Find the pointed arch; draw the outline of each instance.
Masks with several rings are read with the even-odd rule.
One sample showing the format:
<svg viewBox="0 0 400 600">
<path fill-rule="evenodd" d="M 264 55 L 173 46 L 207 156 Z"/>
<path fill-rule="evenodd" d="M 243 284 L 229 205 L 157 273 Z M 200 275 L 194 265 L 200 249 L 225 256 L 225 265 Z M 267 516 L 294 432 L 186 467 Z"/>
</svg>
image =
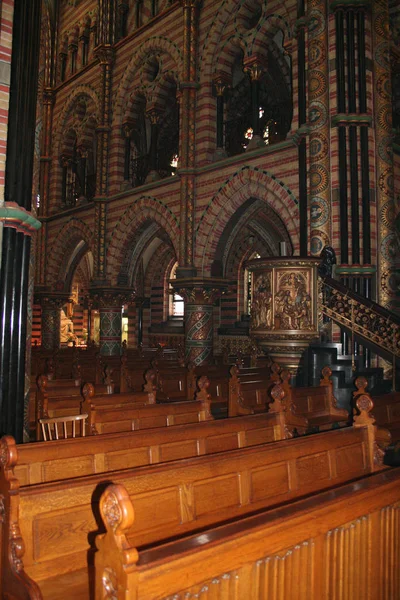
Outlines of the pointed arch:
<svg viewBox="0 0 400 600">
<path fill-rule="evenodd" d="M 274 210 L 285 225 L 295 253 L 299 251 L 299 221 L 298 200 L 290 189 L 281 181 L 270 172 L 248 166 L 244 166 L 224 183 L 212 199 L 202 215 L 196 233 L 196 243 L 198 250 L 197 261 L 203 276 L 209 273 L 218 242 L 227 224 L 236 211 L 251 197 L 261 200 Z"/>
<path fill-rule="evenodd" d="M 166 70 L 170 72 L 170 75 L 178 84 L 181 79 L 181 75 L 183 67 L 183 59 L 181 51 L 177 44 L 176 44 L 169 39 L 163 36 L 154 36 L 145 41 L 137 50 L 126 67 L 124 74 L 115 93 L 114 100 L 115 111 L 114 112 L 114 124 L 120 125 L 124 109 L 126 97 L 130 93 L 130 89 L 136 74 L 145 62 L 147 57 L 158 52 L 169 57 L 171 63 L 171 67 L 166 63 Z"/>
<path fill-rule="evenodd" d="M 72 92 L 69 98 L 59 116 L 55 128 L 54 126 L 53 147 L 57 154 L 63 135 L 64 127 L 74 105 L 80 97 L 91 100 L 94 106 L 94 110 L 91 111 L 92 115 L 100 115 L 100 100 L 96 91 L 91 87 L 87 85 L 78 85 Z"/>
<path fill-rule="evenodd" d="M 155 198 L 148 196 L 142 196 L 130 205 L 124 213 L 115 227 L 109 243 L 107 254 L 107 270 L 110 281 L 115 281 L 116 276 L 119 272 L 127 253 L 132 239 L 137 231 L 147 222 L 154 222 L 165 231 L 174 247 L 176 255 L 178 251 L 177 245 L 179 237 L 179 231 L 178 220 L 169 208 L 163 203 Z"/>
<path fill-rule="evenodd" d="M 84 242 L 85 251 L 93 251 L 93 230 L 85 223 L 81 220 L 76 218 L 71 218 L 61 229 L 48 253 L 49 259 L 47 270 L 47 283 L 59 289 L 65 282 L 68 275 L 67 268 L 78 245 Z"/>
</svg>

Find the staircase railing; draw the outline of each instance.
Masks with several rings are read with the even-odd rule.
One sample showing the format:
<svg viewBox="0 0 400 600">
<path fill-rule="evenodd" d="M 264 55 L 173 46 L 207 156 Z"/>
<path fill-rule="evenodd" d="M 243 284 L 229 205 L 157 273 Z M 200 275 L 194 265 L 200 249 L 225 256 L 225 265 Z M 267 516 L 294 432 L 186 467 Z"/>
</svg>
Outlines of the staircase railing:
<svg viewBox="0 0 400 600">
<path fill-rule="evenodd" d="M 321 288 L 322 295 L 321 310 L 323 314 L 351 334 L 354 341 L 354 336 L 361 338 L 364 344 L 368 344 L 377 354 L 393 363 L 393 379 L 395 375 L 396 362 L 400 362 L 400 317 L 371 300 L 364 297 L 351 290 L 339 282 L 328 276 L 321 278 Z"/>
</svg>

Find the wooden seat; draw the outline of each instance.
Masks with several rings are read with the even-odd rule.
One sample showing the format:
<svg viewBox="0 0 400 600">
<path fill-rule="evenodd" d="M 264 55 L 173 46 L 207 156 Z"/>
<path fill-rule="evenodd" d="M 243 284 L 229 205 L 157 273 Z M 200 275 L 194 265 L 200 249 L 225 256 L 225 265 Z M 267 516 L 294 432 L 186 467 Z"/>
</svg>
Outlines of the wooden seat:
<svg viewBox="0 0 400 600">
<path fill-rule="evenodd" d="M 372 403 L 363 396 L 358 400 L 360 410 L 353 427 L 300 438 L 154 465 L 113 471 L 112 482 L 126 486 L 141 524 L 129 531 L 128 540 L 131 545 L 138 547 L 160 542 L 261 510 L 364 476 L 382 468 L 375 460 L 375 428 L 368 414 Z M 40 585 L 47 589 L 47 580 L 80 571 L 84 576 L 93 537 L 99 526 L 97 503 L 110 476 L 101 473 L 50 483 L 21 487 L 15 476 L 17 450 L 11 438 L 3 438 L 1 449 L 4 458 L 0 472 L 0 493 L 4 497 L 5 515 L 2 527 L 2 537 L 5 547 L 2 557 L 12 557 L 10 546 L 15 530 L 25 543 L 24 563 L 25 573 Z M 14 577 L 9 562 L 5 561 L 2 566 L 10 580 Z M 87 576 L 81 580 L 82 590 L 88 586 Z M 49 587 L 45 600 L 55 597 Z M 71 597 L 69 589 L 65 589 L 65 597 Z M 155 510 L 155 506 L 162 506 L 162 510 Z"/>
<path fill-rule="evenodd" d="M 247 517 L 182 538 L 165 545 L 152 546 L 142 551 L 129 538 L 130 529 L 141 527 L 140 518 L 135 511 L 135 502 L 131 502 L 129 494 L 121 485 L 109 485 L 100 501 L 100 509 L 107 533 L 96 537 L 95 576 L 96 599 L 113 597 L 117 600 L 152 600 L 156 598 L 216 598 L 220 600 L 245 599 L 259 600 L 270 599 L 302 600 L 308 598 L 355 598 L 362 599 L 399 598 L 400 588 L 397 565 L 397 540 L 400 533 L 399 521 L 396 517 L 400 495 L 400 468 L 390 472 L 373 475 L 326 492 L 319 492 L 293 503 Z M 379 559 L 369 549 L 380 548 Z"/>
<path fill-rule="evenodd" d="M 77 437 L 77 431 L 83 438 L 85 435 L 85 429 L 86 421 L 88 416 L 86 412 L 78 415 L 71 415 L 40 419 L 39 421 L 41 428 L 44 441 L 49 441 L 63 439 L 70 437 L 74 438 Z M 67 427 L 70 422 L 71 428 Z M 71 435 L 69 437 L 69 430 L 71 431 Z"/>
</svg>

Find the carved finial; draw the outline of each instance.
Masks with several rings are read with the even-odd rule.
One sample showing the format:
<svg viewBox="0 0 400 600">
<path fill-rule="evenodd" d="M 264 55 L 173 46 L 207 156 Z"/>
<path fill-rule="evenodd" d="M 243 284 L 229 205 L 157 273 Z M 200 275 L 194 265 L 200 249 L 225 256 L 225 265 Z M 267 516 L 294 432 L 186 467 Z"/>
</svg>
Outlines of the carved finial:
<svg viewBox="0 0 400 600">
<path fill-rule="evenodd" d="M 95 391 L 94 387 L 91 383 L 87 383 L 83 386 L 82 393 L 82 394 L 86 401 L 87 400 L 91 398 L 95 395 Z"/>
<path fill-rule="evenodd" d="M 323 380 L 328 381 L 330 381 L 330 379 L 332 375 L 332 371 L 330 367 L 329 366 L 325 366 L 322 370 L 322 376 Z"/>
<path fill-rule="evenodd" d="M 280 380 L 280 373 L 281 369 L 280 365 L 277 364 L 279 363 L 273 362 L 270 368 L 271 372 L 271 380 L 274 382 L 279 382 Z"/>
<path fill-rule="evenodd" d="M 372 409 L 374 405 L 372 399 L 368 393 L 361 394 L 355 395 L 354 421 L 353 421 L 355 425 L 375 424 L 375 418 L 370 414 Z"/>
<path fill-rule="evenodd" d="M 201 391 L 205 390 L 206 392 L 210 385 L 210 381 L 208 377 L 205 375 L 201 375 L 203 376 L 200 376 L 197 382 L 197 385 L 200 391 Z"/>
<path fill-rule="evenodd" d="M 281 379 L 283 384 L 287 386 L 290 385 L 291 374 L 289 370 L 285 369 L 283 369 L 280 374 Z"/>
<path fill-rule="evenodd" d="M 271 398 L 272 396 L 273 402 L 269 406 L 269 412 L 283 412 L 285 409 L 282 401 L 285 395 L 283 387 L 277 382 L 273 387 L 270 392 Z"/>
<path fill-rule="evenodd" d="M 364 376 L 361 376 L 357 377 L 354 383 L 357 390 L 354 394 L 357 395 L 365 394 L 368 386 L 368 382 L 366 378 Z"/>
<path fill-rule="evenodd" d="M 115 534 L 119 534 L 133 526 L 134 520 L 134 510 L 127 490 L 122 485 L 114 484 L 108 486 L 102 495 L 100 501 L 100 511 L 105 525 L 108 531 L 111 531 Z"/>
<path fill-rule="evenodd" d="M 206 375 L 203 375 L 198 378 L 197 382 L 197 386 L 198 390 L 195 397 L 197 401 L 201 402 L 204 410 L 206 419 L 212 419 L 211 408 L 211 397 L 208 393 L 208 389 L 210 385 L 210 381 Z"/>
<path fill-rule="evenodd" d="M 0 438 L 0 465 L 4 471 L 14 468 L 17 463 L 17 447 L 14 438 L 11 436 L 7 435 Z"/>
<path fill-rule="evenodd" d="M 106 386 L 110 386 L 114 383 L 112 378 L 113 370 L 112 368 L 107 365 L 106 365 L 104 369 L 104 383 Z"/>
<path fill-rule="evenodd" d="M 239 373 L 239 370 L 236 364 L 230 367 L 229 371 L 231 378 L 237 378 Z"/>
<path fill-rule="evenodd" d="M 157 387 L 156 383 L 157 373 L 152 369 L 148 369 L 144 375 L 146 382 L 143 387 L 143 391 L 149 393 L 149 404 L 155 404 L 156 400 L 156 395 Z"/>
<path fill-rule="evenodd" d="M 48 377 L 45 375 L 39 375 L 37 379 L 37 385 L 39 389 L 43 394 L 44 392 L 45 394 L 48 383 Z"/>
</svg>

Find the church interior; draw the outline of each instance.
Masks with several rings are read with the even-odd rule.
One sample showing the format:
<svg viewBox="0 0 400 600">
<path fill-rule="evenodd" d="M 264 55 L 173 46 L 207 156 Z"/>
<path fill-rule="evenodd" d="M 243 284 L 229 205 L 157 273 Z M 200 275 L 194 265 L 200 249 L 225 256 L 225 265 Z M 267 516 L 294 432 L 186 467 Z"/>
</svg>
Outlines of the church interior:
<svg viewBox="0 0 400 600">
<path fill-rule="evenodd" d="M 393 0 L 0 0 L 0 294 L 2 298 L 0 372 L 0 594 L 3 600 L 310 600 L 400 600 L 400 4 Z"/>
</svg>

